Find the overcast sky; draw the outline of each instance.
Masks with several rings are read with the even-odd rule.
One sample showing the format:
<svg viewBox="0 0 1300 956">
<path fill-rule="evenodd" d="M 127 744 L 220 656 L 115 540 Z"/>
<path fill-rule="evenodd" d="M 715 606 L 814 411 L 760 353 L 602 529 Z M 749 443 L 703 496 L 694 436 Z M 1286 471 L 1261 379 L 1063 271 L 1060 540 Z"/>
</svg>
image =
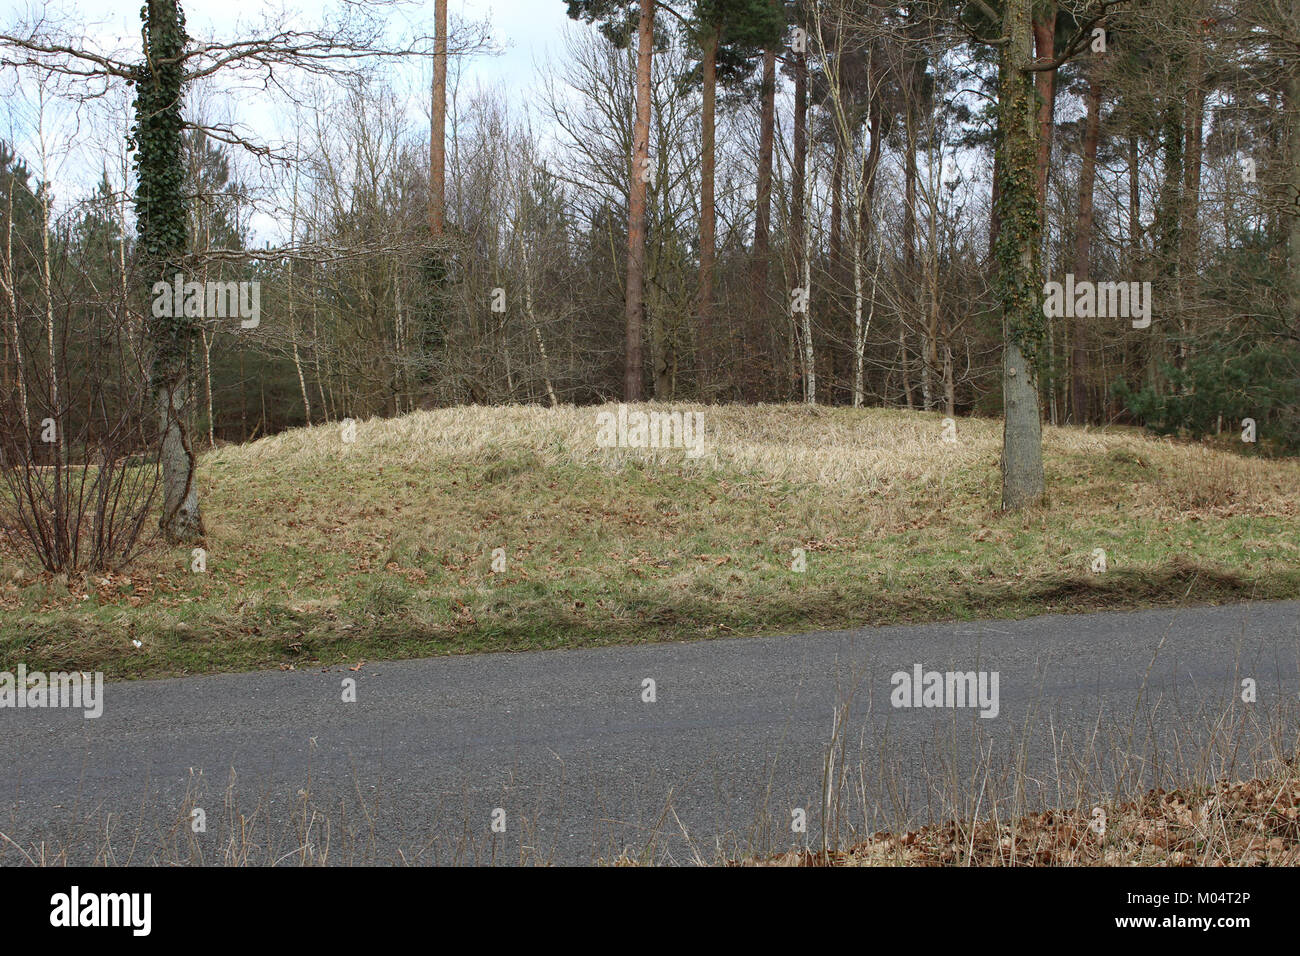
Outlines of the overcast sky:
<svg viewBox="0 0 1300 956">
<path fill-rule="evenodd" d="M 494 52 L 465 59 L 458 87 L 463 94 L 480 85 L 503 87 L 516 102 L 534 101 L 541 69 L 562 50 L 564 31 L 578 28 L 567 16 L 563 0 L 450 0 L 451 20 L 488 21 Z M 77 114 L 54 103 L 47 107 L 45 123 L 49 165 L 44 171 L 39 160 L 34 86 L 29 82 L 14 91 L 14 76 L 3 76 L 6 115 L 0 121 L 0 137 L 15 141 L 39 179 L 48 179 L 55 184 L 56 206 L 84 197 L 99 176 L 104 157 L 121 148 L 120 126 L 105 127 L 95 106 Z M 59 30 L 87 38 L 92 48 L 130 60 L 140 56 L 140 0 L 0 0 L 0 25 L 29 24 L 43 15 Z M 188 31 L 194 38 L 227 40 L 257 35 L 263 18 L 289 11 L 289 25 L 317 25 L 333 3 L 289 2 L 282 0 L 182 0 Z M 277 140 L 282 133 L 283 104 L 257 90 L 241 90 L 233 97 L 204 106 L 209 119 L 231 119 L 262 142 Z M 430 35 L 433 29 L 433 0 L 401 4 L 388 15 L 392 38 L 401 39 L 419 33 Z M 396 81 L 411 97 L 411 113 L 424 115 L 427 124 L 430 61 L 423 57 L 402 68 Z M 263 240 L 278 230 L 260 214 L 254 218 L 254 230 Z M 125 89 L 121 90 L 120 105 L 129 103 Z M 192 96 L 188 106 L 196 110 L 198 97 Z"/>
<path fill-rule="evenodd" d="M 534 74 L 534 64 L 544 62 L 549 48 L 557 48 L 562 32 L 569 22 L 563 0 L 450 0 L 451 19 L 490 20 L 494 41 L 504 48 L 502 56 L 477 58 L 471 68 L 472 76 L 480 76 L 486 81 L 506 80 L 512 85 L 530 85 Z M 256 21 L 264 10 L 302 11 L 312 21 L 320 20 L 320 12 L 334 5 L 317 2 L 284 3 L 274 0 L 182 0 L 189 31 L 193 36 L 227 38 L 248 34 L 239 30 L 240 23 Z M 139 47 L 140 0 L 66 0 L 50 4 L 51 8 L 78 12 L 93 35 L 117 46 Z M 407 3 L 394 12 L 393 21 L 412 23 L 432 33 L 433 1 Z M 13 21 L 12 12 L 39 9 L 40 4 L 24 0 L 0 0 L 0 9 L 10 11 L 0 22 Z"/>
</svg>

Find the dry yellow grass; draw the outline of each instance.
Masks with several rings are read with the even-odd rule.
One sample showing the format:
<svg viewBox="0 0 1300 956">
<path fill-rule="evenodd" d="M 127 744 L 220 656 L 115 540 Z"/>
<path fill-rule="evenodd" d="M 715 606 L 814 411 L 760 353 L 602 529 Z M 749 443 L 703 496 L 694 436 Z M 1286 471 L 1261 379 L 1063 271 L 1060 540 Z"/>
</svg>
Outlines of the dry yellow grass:
<svg viewBox="0 0 1300 956">
<path fill-rule="evenodd" d="M 599 408 L 453 408 L 356 423 L 355 442 L 345 443 L 338 423 L 292 431 L 203 455 L 199 482 L 207 526 L 208 573 L 191 574 L 189 551 L 156 547 L 135 566 L 105 577 L 58 580 L 19 569 L 11 555 L 0 569 L 0 607 L 6 615 L 0 655 L 132 676 L 465 652 L 780 632 L 870 624 L 1300 594 L 1300 462 L 1267 460 L 1145 436 L 1133 430 L 1044 429 L 1048 504 L 1018 515 L 999 512 L 1000 421 L 959 418 L 955 443 L 943 442 L 942 415 L 876 409 L 659 405 L 646 410 L 701 413 L 706 451 L 695 459 L 676 449 L 601 448 L 597 442 Z M 1090 574 L 1091 554 L 1107 551 L 1107 573 Z M 807 572 L 792 571 L 792 550 L 806 553 Z M 504 550 L 508 570 L 493 573 L 492 553 Z"/>
<path fill-rule="evenodd" d="M 230 466 L 246 473 L 305 473 L 340 462 L 357 472 L 397 466 L 433 468 L 440 463 L 487 469 L 514 455 L 533 455 L 544 468 L 571 465 L 610 468 L 632 461 L 653 462 L 748 479 L 820 485 L 830 491 L 909 498 L 938 486 L 995 488 L 1002 428 L 998 420 L 965 418 L 957 421 L 957 443 L 942 442 L 941 415 L 874 409 L 852 410 L 799 406 L 717 406 L 645 404 L 644 410 L 701 412 L 705 419 L 706 453 L 698 459 L 686 459 L 678 451 L 600 448 L 596 441 L 596 414 L 613 408 L 460 407 L 359 422 L 354 444 L 343 444 L 338 425 L 290 430 L 247 446 L 229 446 L 207 456 L 205 463 Z M 1151 438 L 1133 429 L 1090 430 L 1044 427 L 1044 453 L 1049 465 L 1086 459 L 1102 474 L 1116 463 L 1160 481 L 1100 481 L 1096 489 L 1129 494 L 1112 500 L 1126 512 L 1178 517 L 1189 511 L 1220 509 L 1215 513 L 1300 515 L 1300 461 L 1251 458 L 1198 445 Z"/>
</svg>

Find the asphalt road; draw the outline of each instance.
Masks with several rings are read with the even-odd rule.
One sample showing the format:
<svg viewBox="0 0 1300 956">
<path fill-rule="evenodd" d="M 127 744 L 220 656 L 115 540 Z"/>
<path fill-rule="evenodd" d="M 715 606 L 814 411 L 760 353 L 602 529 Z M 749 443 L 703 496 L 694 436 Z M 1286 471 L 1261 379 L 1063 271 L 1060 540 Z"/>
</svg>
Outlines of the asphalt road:
<svg viewBox="0 0 1300 956">
<path fill-rule="evenodd" d="M 0 709 L 0 861 L 11 865 L 29 858 L 71 862 L 588 863 L 626 855 L 675 863 L 821 842 L 824 825 L 839 839 L 965 812 L 1087 801 L 1095 789 L 1173 783 L 1208 774 L 1248 775 L 1278 747 L 1295 749 L 1300 688 L 1300 601 L 884 628 L 679 644 L 368 663 L 358 670 L 274 672 L 107 684 L 98 720 L 70 710 Z M 910 688 L 916 664 L 926 671 L 982 672 L 997 675 L 996 717 L 989 695 L 984 706 L 902 706 L 892 674 L 903 672 Z M 356 679 L 356 702 L 344 701 L 344 679 Z M 193 809 L 203 810 L 205 832 L 194 833 Z M 1247 679 L 1254 682 L 1255 701 L 1241 700 Z"/>
</svg>

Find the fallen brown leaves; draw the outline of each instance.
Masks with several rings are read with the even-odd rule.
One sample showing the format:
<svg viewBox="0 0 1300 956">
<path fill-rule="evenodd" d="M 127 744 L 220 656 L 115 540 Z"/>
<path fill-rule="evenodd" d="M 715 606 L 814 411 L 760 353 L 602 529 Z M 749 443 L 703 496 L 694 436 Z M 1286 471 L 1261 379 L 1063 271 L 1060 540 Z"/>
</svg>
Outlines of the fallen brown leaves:
<svg viewBox="0 0 1300 956">
<path fill-rule="evenodd" d="M 1024 816 L 1011 823 L 954 821 L 897 834 L 880 833 L 841 852 L 829 853 L 796 850 L 765 859 L 744 861 L 743 865 L 776 866 L 1250 866 L 1295 866 L 1300 863 L 1300 781 L 1293 768 L 1275 778 L 1221 783 L 1209 790 L 1168 792 L 1157 789 L 1134 801 L 1098 808 L 1045 811 Z"/>
</svg>

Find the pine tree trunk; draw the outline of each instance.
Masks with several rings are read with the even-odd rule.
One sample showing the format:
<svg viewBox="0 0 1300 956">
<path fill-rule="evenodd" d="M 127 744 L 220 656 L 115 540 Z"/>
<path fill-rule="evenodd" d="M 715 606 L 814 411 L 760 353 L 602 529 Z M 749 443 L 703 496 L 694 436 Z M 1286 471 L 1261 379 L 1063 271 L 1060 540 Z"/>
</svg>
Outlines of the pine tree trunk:
<svg viewBox="0 0 1300 956">
<path fill-rule="evenodd" d="M 644 397 L 642 339 L 645 310 L 644 288 L 648 183 L 650 167 L 649 144 L 651 117 L 651 83 L 654 34 L 654 2 L 642 2 L 640 6 L 638 33 L 638 57 L 636 99 L 636 118 L 634 127 L 629 209 L 627 278 L 625 309 L 626 313 L 625 368 L 624 399 L 629 402 L 640 402 Z"/>
<path fill-rule="evenodd" d="M 717 27 L 705 41 L 703 65 L 702 166 L 701 181 L 700 256 L 698 302 L 698 330 L 699 375 L 703 396 L 707 399 L 711 397 L 710 386 L 715 377 L 712 321 L 712 307 L 716 244 L 715 176 L 716 86 L 716 60 L 720 31 Z"/>
<path fill-rule="evenodd" d="M 1055 70 L 1044 70 L 1034 73 L 1036 89 L 1038 97 L 1038 141 L 1036 190 L 1040 208 L 1040 220 L 1046 222 L 1046 208 L 1047 188 L 1051 163 L 1057 78 Z M 1034 20 L 1033 27 L 1036 54 L 1039 61 L 1050 61 L 1054 58 L 1055 32 L 1055 4 L 1051 3 L 1045 8 L 1043 18 Z"/>
<path fill-rule="evenodd" d="M 1284 90 L 1284 103 L 1287 127 L 1287 146 L 1290 175 L 1288 185 L 1290 194 L 1285 197 L 1290 211 L 1288 232 L 1289 304 L 1292 320 L 1300 328 L 1300 215 L 1297 211 L 1297 205 L 1300 201 L 1300 63 L 1293 59 L 1288 62 Z M 1300 22 L 1300 0 L 1290 0 L 1291 23 Z"/>
<path fill-rule="evenodd" d="M 445 157 L 447 66 L 447 0 L 435 0 L 435 43 L 431 114 L 429 220 L 430 233 L 434 237 L 443 236 L 445 229 Z"/>
<path fill-rule="evenodd" d="M 1189 90 L 1186 102 L 1185 138 L 1183 150 L 1184 170 L 1181 218 L 1180 281 L 1179 285 L 1180 305 L 1178 312 L 1182 335 L 1179 342 L 1178 366 L 1182 368 L 1186 364 L 1189 339 L 1195 334 L 1192 320 L 1195 303 L 1186 302 L 1187 289 L 1193 277 L 1199 275 L 1199 204 L 1202 172 L 1205 92 L 1203 36 L 1199 35 L 1194 39 L 1189 70 Z"/>
<path fill-rule="evenodd" d="M 1079 187 L 1078 222 L 1075 239 L 1074 268 L 1076 283 L 1090 279 L 1091 251 L 1094 223 L 1094 196 L 1096 161 L 1100 135 L 1101 88 L 1096 76 L 1096 65 L 1090 62 L 1085 68 L 1087 73 L 1086 114 Z M 1088 381 L 1089 377 L 1088 326 L 1086 322 L 1076 322 L 1073 332 L 1073 344 L 1071 368 L 1072 413 L 1075 424 L 1083 424 L 1089 421 Z"/>
</svg>

